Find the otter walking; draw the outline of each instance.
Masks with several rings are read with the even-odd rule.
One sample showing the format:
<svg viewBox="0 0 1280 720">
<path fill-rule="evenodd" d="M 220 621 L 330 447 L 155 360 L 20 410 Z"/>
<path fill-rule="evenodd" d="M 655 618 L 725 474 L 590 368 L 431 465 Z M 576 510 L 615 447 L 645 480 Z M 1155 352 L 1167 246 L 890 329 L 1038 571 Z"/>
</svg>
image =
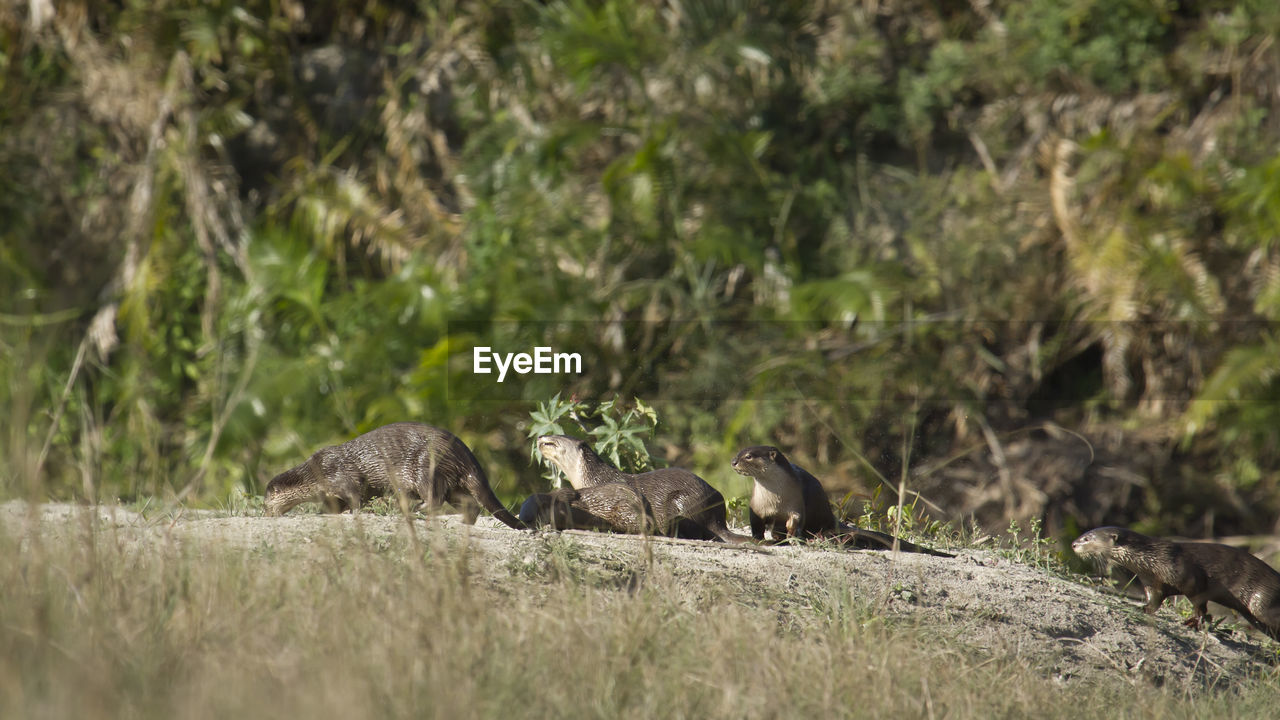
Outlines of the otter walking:
<svg viewBox="0 0 1280 720">
<path fill-rule="evenodd" d="M 693 539 L 719 540 L 732 543 L 750 542 L 750 538 L 731 531 L 726 524 L 726 509 L 722 494 L 697 475 L 683 468 L 666 468 L 639 474 L 625 474 L 600 457 L 587 442 L 563 435 L 545 435 L 538 438 L 538 448 L 544 457 L 560 469 L 574 488 L 581 492 L 586 488 L 617 482 L 628 483 L 638 491 L 650 507 L 656 527 L 656 534 Z"/>
<path fill-rule="evenodd" d="M 1195 611 L 1186 624 L 1195 628 L 1208 619 L 1207 603 L 1213 601 L 1234 610 L 1273 639 L 1280 640 L 1280 575 L 1266 563 L 1243 549 L 1215 543 L 1181 542 L 1151 537 L 1121 527 L 1103 527 L 1086 532 L 1072 543 L 1073 550 L 1083 557 L 1100 559 L 1117 564 L 1134 573 L 1143 585 L 1147 601 L 1143 611 L 1155 615 L 1166 596 L 1186 595 L 1191 602 Z"/>
<path fill-rule="evenodd" d="M 896 538 L 890 535 L 860 528 L 837 520 L 821 483 L 804 469 L 791 463 L 778 448 L 770 446 L 753 446 L 741 450 L 731 463 L 735 471 L 754 480 L 753 490 L 749 506 L 750 523 L 753 537 L 763 540 L 766 528 L 774 541 L 792 537 L 805 538 L 830 537 L 858 547 L 892 548 Z M 898 539 L 898 547 L 904 551 L 947 557 L 955 556 Z"/>
<path fill-rule="evenodd" d="M 491 490 L 485 473 L 468 447 L 449 431 L 421 423 L 403 422 L 380 427 L 339 445 L 322 448 L 304 462 L 277 475 L 267 486 L 264 500 L 268 514 L 279 515 L 303 502 L 322 501 L 330 511 L 355 510 L 371 498 L 393 492 L 421 499 L 429 509 L 446 502 L 460 509 L 467 524 L 474 523 L 481 505 L 500 521 L 515 529 L 526 528 L 498 500 Z"/>
</svg>

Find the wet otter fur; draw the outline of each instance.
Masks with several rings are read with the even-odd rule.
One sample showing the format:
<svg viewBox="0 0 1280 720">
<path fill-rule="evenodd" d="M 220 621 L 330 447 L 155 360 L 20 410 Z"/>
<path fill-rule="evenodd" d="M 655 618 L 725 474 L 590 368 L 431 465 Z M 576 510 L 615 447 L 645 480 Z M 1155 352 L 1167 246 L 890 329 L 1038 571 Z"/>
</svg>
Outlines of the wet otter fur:
<svg viewBox="0 0 1280 720">
<path fill-rule="evenodd" d="M 763 541 L 767 529 L 774 543 L 791 538 L 805 539 L 828 538 L 856 547 L 874 549 L 892 549 L 895 539 L 892 535 L 868 530 L 837 520 L 822 484 L 811 474 L 793 463 L 777 448 L 772 446 L 753 446 L 742 449 L 731 462 L 735 471 L 754 480 L 753 490 L 749 506 L 749 514 L 752 536 Z M 897 539 L 899 550 L 943 557 L 955 556 Z"/>
<path fill-rule="evenodd" d="M 322 501 L 328 511 L 355 510 L 371 498 L 392 493 L 419 500 L 430 509 L 447 502 L 460 509 L 467 524 L 474 523 L 481 505 L 496 518 L 514 529 L 525 529 L 524 525 L 505 508 L 492 492 L 485 473 L 466 444 L 448 431 L 422 423 L 402 422 L 380 427 L 341 444 L 320 449 L 304 462 L 281 473 L 271 480 L 265 492 L 265 504 L 268 515 L 280 515 L 303 502 Z"/>
<path fill-rule="evenodd" d="M 1072 543 L 1073 550 L 1082 557 L 1098 559 L 1121 566 L 1135 574 L 1143 585 L 1147 601 L 1142 610 L 1154 615 L 1167 596 L 1186 595 L 1193 605 L 1193 617 L 1184 623 L 1194 628 L 1209 620 L 1207 604 L 1212 601 L 1234 610 L 1256 627 L 1273 639 L 1280 640 L 1280 574 L 1266 563 L 1243 549 L 1215 543 L 1183 542 L 1151 537 L 1121 527 L 1101 527 L 1086 532 Z"/>
<path fill-rule="evenodd" d="M 726 508 L 722 494 L 697 475 L 683 468 L 666 468 L 638 474 L 624 473 L 600 457 L 586 441 L 562 435 L 543 435 L 537 441 L 539 452 L 564 474 L 572 487 L 582 493 L 588 488 L 609 483 L 626 483 L 638 491 L 650 508 L 655 525 L 655 534 L 692 539 L 718 540 L 731 543 L 750 543 L 750 537 L 730 531 L 726 522 Z"/>
</svg>

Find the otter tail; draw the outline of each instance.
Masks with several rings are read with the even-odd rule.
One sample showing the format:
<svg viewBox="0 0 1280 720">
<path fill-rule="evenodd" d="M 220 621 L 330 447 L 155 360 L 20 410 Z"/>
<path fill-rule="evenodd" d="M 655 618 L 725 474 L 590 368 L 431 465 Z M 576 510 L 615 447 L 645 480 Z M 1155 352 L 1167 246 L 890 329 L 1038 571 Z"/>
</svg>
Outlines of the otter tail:
<svg viewBox="0 0 1280 720">
<path fill-rule="evenodd" d="M 713 517 L 705 521 L 705 528 L 717 539 L 726 543 L 733 544 L 739 544 L 754 543 L 752 536 L 739 534 L 729 529 L 724 519 Z"/>
<path fill-rule="evenodd" d="M 885 533 L 863 529 L 847 523 L 840 523 L 840 534 L 837 538 L 846 544 L 855 547 L 875 549 L 892 549 L 896 540 L 899 549 L 905 552 L 909 552 L 949 558 L 953 559 L 954 555 L 918 545 Z"/>
<path fill-rule="evenodd" d="M 474 499 L 478 501 L 484 509 L 490 512 L 494 517 L 513 529 L 522 530 L 528 529 L 526 525 L 513 515 L 495 496 L 484 475 L 473 472 L 468 474 L 465 480 L 465 486 Z"/>
<path fill-rule="evenodd" d="M 723 498 L 719 492 L 708 486 L 709 496 L 690 513 L 688 508 L 675 518 L 672 535 L 679 538 L 713 540 L 733 544 L 754 543 L 754 538 L 748 535 L 742 535 L 730 530 L 726 521 L 726 508 Z"/>
</svg>

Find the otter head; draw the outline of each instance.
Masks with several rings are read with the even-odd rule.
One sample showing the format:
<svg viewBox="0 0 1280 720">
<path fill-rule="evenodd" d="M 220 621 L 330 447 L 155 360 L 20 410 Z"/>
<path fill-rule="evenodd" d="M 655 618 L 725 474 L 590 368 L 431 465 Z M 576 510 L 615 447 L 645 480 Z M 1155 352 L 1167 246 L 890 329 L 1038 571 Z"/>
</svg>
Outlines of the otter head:
<svg viewBox="0 0 1280 720">
<path fill-rule="evenodd" d="M 302 496 L 307 495 L 296 483 L 291 482 L 287 472 L 279 475 L 270 482 L 264 494 L 265 513 L 269 516 L 280 516 L 296 505 L 304 501 Z"/>
<path fill-rule="evenodd" d="M 551 463 L 563 473 L 572 487 L 581 489 L 585 484 L 585 478 L 589 459 L 597 455 L 586 441 L 563 435 L 542 435 L 537 440 L 537 447 L 544 459 Z"/>
<path fill-rule="evenodd" d="M 766 474 L 775 466 L 788 462 L 780 450 L 772 446 L 752 446 L 741 450 L 733 460 L 732 465 L 733 469 L 740 474 L 747 476 L 755 477 Z"/>
<path fill-rule="evenodd" d="M 280 516 L 299 504 L 310 501 L 320 499 L 319 485 L 314 478 L 312 459 L 277 475 L 269 482 L 264 494 L 264 503 L 266 514 L 270 516 Z"/>
<path fill-rule="evenodd" d="M 1083 534 L 1072 543 L 1072 550 L 1082 557 L 1110 557 L 1117 546 L 1125 543 L 1134 533 L 1124 528 L 1116 527 L 1101 527 L 1089 531 Z"/>
</svg>

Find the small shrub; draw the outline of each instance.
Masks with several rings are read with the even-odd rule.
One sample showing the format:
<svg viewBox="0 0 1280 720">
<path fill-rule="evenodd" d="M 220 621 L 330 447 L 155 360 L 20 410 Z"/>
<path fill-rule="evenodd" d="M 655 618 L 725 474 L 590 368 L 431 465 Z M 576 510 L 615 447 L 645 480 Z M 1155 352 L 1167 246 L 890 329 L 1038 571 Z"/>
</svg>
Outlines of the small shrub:
<svg viewBox="0 0 1280 720">
<path fill-rule="evenodd" d="M 653 469 L 654 465 L 643 441 L 645 437 L 652 438 L 658 423 L 656 410 L 637 398 L 632 407 L 624 407 L 616 398 L 599 403 L 593 407 L 587 403 L 573 398 L 563 400 L 558 393 L 548 401 L 539 403 L 538 409 L 531 413 L 531 424 L 527 435 L 531 440 L 530 461 L 544 461 L 535 443 L 537 437 L 548 434 L 589 436 L 596 452 L 625 472 L 636 473 Z M 560 487 L 559 473 L 552 468 L 545 475 L 555 487 Z"/>
</svg>

